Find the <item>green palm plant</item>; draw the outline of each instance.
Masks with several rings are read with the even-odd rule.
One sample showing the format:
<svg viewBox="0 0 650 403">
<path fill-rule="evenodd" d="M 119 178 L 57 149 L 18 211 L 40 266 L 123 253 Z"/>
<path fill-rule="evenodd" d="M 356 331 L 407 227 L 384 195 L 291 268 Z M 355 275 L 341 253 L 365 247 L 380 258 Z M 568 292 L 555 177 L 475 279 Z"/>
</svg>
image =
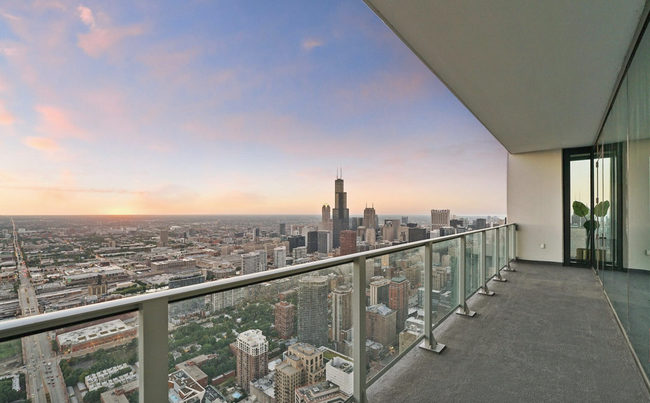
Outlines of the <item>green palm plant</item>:
<svg viewBox="0 0 650 403">
<path fill-rule="evenodd" d="M 599 227 L 599 223 L 596 218 L 605 217 L 610 207 L 610 201 L 604 201 L 600 202 L 593 208 L 593 219 L 590 215 L 590 209 L 583 203 L 579 201 L 574 201 L 572 206 L 574 214 L 579 217 L 584 218 L 590 217 L 584 222 L 583 226 L 587 232 L 587 238 L 586 251 L 590 251 L 590 242 L 594 233 Z M 586 261 L 586 256 L 582 259 Z"/>
</svg>

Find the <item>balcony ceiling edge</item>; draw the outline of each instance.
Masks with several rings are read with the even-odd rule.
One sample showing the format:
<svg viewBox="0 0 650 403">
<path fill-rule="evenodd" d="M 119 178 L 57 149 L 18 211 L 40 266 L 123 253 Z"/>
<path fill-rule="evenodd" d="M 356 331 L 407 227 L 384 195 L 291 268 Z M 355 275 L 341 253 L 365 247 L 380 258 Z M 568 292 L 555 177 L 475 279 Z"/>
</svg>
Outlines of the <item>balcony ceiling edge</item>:
<svg viewBox="0 0 650 403">
<path fill-rule="evenodd" d="M 363 0 L 511 154 L 592 145 L 598 133 L 624 70 L 650 2 L 645 0 L 595 1 L 551 0 L 540 2 L 524 2 L 509 0 L 486 2 L 465 1 Z"/>
</svg>

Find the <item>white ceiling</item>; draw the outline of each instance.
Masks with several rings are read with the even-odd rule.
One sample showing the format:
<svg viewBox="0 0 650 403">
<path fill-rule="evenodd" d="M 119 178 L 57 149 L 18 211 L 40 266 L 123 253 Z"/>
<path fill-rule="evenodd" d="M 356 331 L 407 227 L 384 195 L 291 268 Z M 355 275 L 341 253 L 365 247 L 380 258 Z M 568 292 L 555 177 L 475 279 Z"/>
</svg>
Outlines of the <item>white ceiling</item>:
<svg viewBox="0 0 650 403">
<path fill-rule="evenodd" d="M 511 153 L 515 153 L 592 145 L 596 137 L 644 12 L 646 0 L 371 0 L 365 0 L 374 12 L 402 39 L 460 100 Z"/>
</svg>

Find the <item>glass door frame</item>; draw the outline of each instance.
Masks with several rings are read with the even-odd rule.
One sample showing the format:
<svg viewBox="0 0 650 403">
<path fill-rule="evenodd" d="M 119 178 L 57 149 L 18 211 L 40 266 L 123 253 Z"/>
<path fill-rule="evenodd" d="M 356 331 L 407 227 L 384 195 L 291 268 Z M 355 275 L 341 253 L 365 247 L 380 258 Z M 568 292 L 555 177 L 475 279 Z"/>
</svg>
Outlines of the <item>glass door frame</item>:
<svg viewBox="0 0 650 403">
<path fill-rule="evenodd" d="M 590 162 L 590 190 L 589 203 L 590 215 L 589 219 L 593 219 L 594 193 L 594 148 L 593 146 L 563 149 L 562 158 L 562 180 L 563 202 L 563 265 L 589 268 L 593 268 L 594 246 L 594 232 L 593 230 L 589 242 L 590 247 L 587 259 L 581 261 L 571 258 L 571 217 L 573 213 L 571 195 L 571 162 L 585 160 Z"/>
</svg>

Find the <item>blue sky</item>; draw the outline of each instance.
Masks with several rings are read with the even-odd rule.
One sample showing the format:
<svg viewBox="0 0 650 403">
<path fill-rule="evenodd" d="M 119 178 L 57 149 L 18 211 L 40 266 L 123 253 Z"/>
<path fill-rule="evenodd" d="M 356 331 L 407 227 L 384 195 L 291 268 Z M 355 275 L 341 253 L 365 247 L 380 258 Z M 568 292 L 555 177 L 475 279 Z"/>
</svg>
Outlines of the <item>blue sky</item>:
<svg viewBox="0 0 650 403">
<path fill-rule="evenodd" d="M 352 214 L 359 214 L 367 203 L 374 203 L 379 214 L 423 214 L 433 208 L 450 208 L 457 214 L 505 214 L 506 151 L 361 1 L 296 2 L 162 1 L 34 1 L 9 1 L 0 4 L 0 142 L 4 162 L 0 167 L 0 210 L 9 214 L 78 214 L 317 213 L 324 202 L 332 203 L 336 168 L 342 165 Z"/>
</svg>

